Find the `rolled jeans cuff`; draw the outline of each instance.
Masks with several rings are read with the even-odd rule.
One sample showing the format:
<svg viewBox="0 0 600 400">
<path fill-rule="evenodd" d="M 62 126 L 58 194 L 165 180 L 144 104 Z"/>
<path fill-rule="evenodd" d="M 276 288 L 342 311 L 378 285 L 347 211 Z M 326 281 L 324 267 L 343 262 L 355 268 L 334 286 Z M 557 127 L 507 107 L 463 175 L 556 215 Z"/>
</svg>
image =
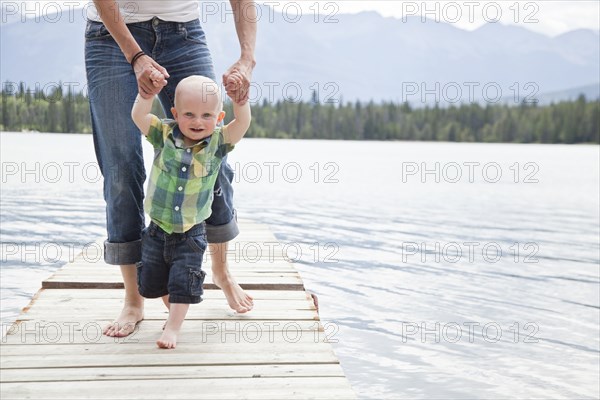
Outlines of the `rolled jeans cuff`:
<svg viewBox="0 0 600 400">
<path fill-rule="evenodd" d="M 207 243 L 223 243 L 228 242 L 232 240 L 239 235 L 239 228 L 237 222 L 237 214 L 234 210 L 234 215 L 230 222 L 222 225 L 212 225 L 206 224 Z"/>
<path fill-rule="evenodd" d="M 202 297 L 200 296 L 186 296 L 170 294 L 169 297 L 169 303 L 178 304 L 197 304 L 203 301 Z"/>
<path fill-rule="evenodd" d="M 135 264 L 141 260 L 142 241 L 139 240 L 123 243 L 113 243 L 106 241 L 104 243 L 104 259 L 107 264 L 114 265 L 122 265 Z"/>
</svg>

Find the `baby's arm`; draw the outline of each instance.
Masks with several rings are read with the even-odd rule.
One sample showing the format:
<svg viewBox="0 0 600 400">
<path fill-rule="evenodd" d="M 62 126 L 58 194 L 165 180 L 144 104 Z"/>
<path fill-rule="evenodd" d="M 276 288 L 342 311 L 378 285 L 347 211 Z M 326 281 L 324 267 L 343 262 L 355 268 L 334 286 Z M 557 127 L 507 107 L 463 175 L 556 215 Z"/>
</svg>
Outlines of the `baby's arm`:
<svg viewBox="0 0 600 400">
<path fill-rule="evenodd" d="M 235 144 L 241 140 L 249 128 L 251 121 L 251 111 L 249 102 L 247 102 L 242 106 L 234 102 L 233 103 L 234 120 L 224 127 L 224 135 L 228 143 Z"/>
<path fill-rule="evenodd" d="M 131 115 L 134 122 L 144 135 L 146 136 L 148 135 L 150 126 L 153 118 L 153 114 L 151 114 L 151 110 L 154 98 L 144 99 L 139 93 L 132 109 Z"/>
</svg>

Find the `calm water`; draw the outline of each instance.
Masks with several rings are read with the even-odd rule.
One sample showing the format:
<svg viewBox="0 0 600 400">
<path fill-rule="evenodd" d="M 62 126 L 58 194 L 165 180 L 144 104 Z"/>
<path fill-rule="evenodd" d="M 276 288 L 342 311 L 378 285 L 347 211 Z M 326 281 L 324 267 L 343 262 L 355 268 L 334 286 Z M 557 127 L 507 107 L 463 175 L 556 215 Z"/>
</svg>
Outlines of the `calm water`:
<svg viewBox="0 0 600 400">
<path fill-rule="evenodd" d="M 288 255 L 295 260 L 307 287 L 319 296 L 322 320 L 328 324 L 334 348 L 353 387 L 362 398 L 599 398 L 600 350 L 599 191 L 599 146 L 577 146 L 245 140 L 237 146 L 229 161 L 237 171 L 236 200 L 240 215 L 269 225 L 280 241 L 288 244 Z M 13 320 L 43 280 L 82 248 L 82 244 L 104 235 L 104 204 L 90 135 L 0 134 L 2 163 L 1 239 L 2 243 L 1 298 L 3 323 Z"/>
</svg>

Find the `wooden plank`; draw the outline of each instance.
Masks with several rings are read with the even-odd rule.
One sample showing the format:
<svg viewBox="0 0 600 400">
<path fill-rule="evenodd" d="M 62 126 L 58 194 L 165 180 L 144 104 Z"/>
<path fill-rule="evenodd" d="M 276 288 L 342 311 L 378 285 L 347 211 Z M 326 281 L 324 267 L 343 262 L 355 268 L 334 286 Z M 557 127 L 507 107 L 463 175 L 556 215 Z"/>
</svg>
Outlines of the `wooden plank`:
<svg viewBox="0 0 600 400">
<path fill-rule="evenodd" d="M 196 307 L 190 307 L 186 319 L 195 320 L 265 320 L 269 319 L 278 320 L 319 320 L 318 314 L 313 310 L 288 310 L 284 309 L 258 310 L 254 309 L 249 312 L 241 314 L 237 313 L 225 306 L 221 309 L 202 309 L 200 305 Z M 58 312 L 52 313 L 42 312 L 38 312 L 34 309 L 31 311 L 18 317 L 19 321 L 38 320 L 47 323 L 61 321 L 72 321 L 85 317 L 99 319 L 109 319 L 114 316 L 114 310 L 110 310 L 104 308 L 96 310 L 83 310 L 76 313 L 72 312 Z M 151 310 L 144 313 L 144 319 L 149 320 L 165 320 L 167 317 L 167 311 L 159 311 Z"/>
<path fill-rule="evenodd" d="M 275 282 L 281 280 L 286 281 L 297 282 L 301 281 L 300 274 L 296 271 L 272 271 L 268 272 L 240 271 L 234 275 L 238 282 L 242 282 L 246 281 L 251 282 L 259 279 L 263 279 Z M 79 278 L 89 280 L 94 280 L 122 278 L 120 273 L 115 271 L 94 271 L 90 270 L 86 271 L 76 271 L 62 270 L 54 274 L 53 277 L 48 279 L 49 280 L 69 279 L 73 280 Z M 205 281 L 211 281 L 211 273 L 206 271 L 206 277 Z"/>
<path fill-rule="evenodd" d="M 229 269 L 235 269 L 241 271 L 253 271 L 257 270 L 266 271 L 280 271 L 287 272 L 296 270 L 292 263 L 284 260 L 270 260 L 266 259 L 255 262 L 236 262 L 231 259 Z M 103 262 L 94 263 L 90 262 L 89 263 L 74 261 L 74 262 L 66 264 L 60 270 L 71 270 L 80 272 L 91 271 L 121 271 L 118 265 L 110 265 Z M 211 270 L 212 263 L 209 261 L 203 263 L 202 266 L 207 272 Z"/>
<path fill-rule="evenodd" d="M 265 254 L 270 253 L 274 254 L 297 247 L 298 243 L 296 242 L 283 242 L 279 241 L 273 236 L 263 233 L 258 233 L 238 237 L 229 243 L 228 248 L 228 253 L 233 254 L 240 251 L 241 253 L 255 251 L 261 252 Z M 82 257 L 90 257 L 93 255 L 97 255 L 102 253 L 104 247 L 104 243 L 96 242 L 90 242 L 83 244 Z M 208 256 L 210 253 L 210 247 L 205 252 Z"/>
<path fill-rule="evenodd" d="M 93 309 L 97 307 L 97 299 L 84 299 L 70 298 L 64 299 L 48 298 L 42 302 L 38 302 L 29 309 L 34 308 L 38 313 L 42 310 L 49 312 L 68 312 L 71 310 L 85 311 Z M 314 304 L 310 299 L 294 300 L 277 299 L 279 300 L 254 299 L 254 308 L 258 310 L 271 309 L 310 310 L 315 310 Z M 208 309 L 222 310 L 229 311 L 225 298 L 205 298 L 198 306 L 205 310 Z M 145 311 L 167 311 L 161 299 L 149 299 L 145 301 Z M 111 298 L 113 299 L 103 299 L 103 307 L 109 309 L 119 310 L 123 303 L 122 299 Z M 191 306 L 196 308 L 196 305 Z"/>
<path fill-rule="evenodd" d="M 7 383 L 2 385 L 1 394 L 2 398 L 49 398 L 64 399 L 99 398 L 122 399 L 143 398 L 178 399 L 230 399 L 235 398 L 258 399 L 342 399 L 355 398 L 353 391 L 345 378 L 333 377 L 289 377 L 281 378 L 262 378 L 199 379 L 189 379 L 127 380 L 103 381 L 79 381 L 69 382 L 67 391 L 63 382 Z"/>
<path fill-rule="evenodd" d="M 246 285 L 261 284 L 275 286 L 279 284 L 286 285 L 302 285 L 302 279 L 297 273 L 289 274 L 284 274 L 278 273 L 276 274 L 241 274 L 235 275 L 236 280 L 241 286 Z M 102 275 L 82 274 L 56 274 L 46 280 L 46 282 L 84 282 L 95 283 L 118 282 L 123 279 L 120 274 L 111 274 Z M 209 286 L 214 285 L 211 276 L 208 274 L 204 281 L 204 285 Z"/>
<path fill-rule="evenodd" d="M 232 251 L 228 253 L 228 261 L 233 265 L 234 263 L 243 266 L 255 265 L 261 263 L 267 263 L 278 264 L 294 262 L 300 257 L 295 250 L 289 250 L 284 254 L 281 253 L 271 254 L 265 249 L 261 251 L 250 251 L 248 247 L 248 250 L 241 250 L 237 252 Z M 90 254 L 83 256 L 78 256 L 68 261 L 69 263 L 72 262 L 78 265 L 86 264 L 104 266 L 113 266 L 112 264 L 108 264 L 105 262 L 101 253 Z M 211 259 L 209 255 L 205 253 L 202 263 L 204 265 L 211 265 Z M 307 256 L 312 254 L 307 253 Z"/>
<path fill-rule="evenodd" d="M 265 332 L 256 336 L 230 333 L 226 335 L 205 335 L 198 333 L 194 336 L 188 334 L 189 341 L 179 343 L 173 354 L 191 354 L 202 355 L 210 353 L 224 353 L 231 354 L 234 359 L 239 352 L 247 354 L 276 352 L 283 353 L 287 350 L 291 353 L 314 352 L 322 351 L 326 353 L 332 349 L 329 343 L 315 342 L 312 333 L 308 332 L 279 333 L 270 335 Z M 140 353 L 162 357 L 170 352 L 158 348 L 154 342 L 160 337 L 161 330 L 152 333 L 155 339 L 151 341 L 141 341 L 142 335 L 135 335 L 125 341 L 117 343 L 77 343 L 59 344 L 49 343 L 45 345 L 28 346 L 5 344 L 0 345 L 2 353 L 2 358 L 28 356 L 62 356 L 66 357 L 115 355 L 119 354 L 136 356 Z"/>
<path fill-rule="evenodd" d="M 56 299 L 63 299 L 67 301 L 70 299 L 80 300 L 85 299 L 123 299 L 125 293 L 123 289 L 115 289 L 111 290 L 103 289 L 74 290 L 70 289 L 54 289 L 50 290 L 42 289 L 36 294 L 35 300 Z M 268 299 L 275 300 L 293 300 L 310 299 L 310 295 L 303 291 L 273 290 L 263 291 L 251 290 L 247 292 L 256 300 L 264 300 Z M 211 299 L 225 299 L 223 292 L 219 289 L 214 290 L 205 290 L 203 296 L 204 300 Z"/>
<path fill-rule="evenodd" d="M 203 309 L 199 307 L 190 308 L 186 319 L 192 321 L 208 321 L 212 320 L 219 321 L 265 321 L 269 320 L 280 321 L 319 321 L 319 317 L 315 309 L 285 309 L 279 310 L 275 308 L 256 310 L 241 314 L 235 312 L 224 307 L 221 309 Z M 47 308 L 42 310 L 37 310 L 33 313 L 29 313 L 19 316 L 18 322 L 29 322 L 22 328 L 31 327 L 33 329 L 35 322 L 45 327 L 55 323 L 66 326 L 69 321 L 77 322 L 86 321 L 111 320 L 115 314 L 103 309 L 98 311 L 92 312 L 88 310 L 71 313 L 58 312 L 50 313 L 46 312 Z M 151 310 L 145 310 L 144 317 L 144 321 L 163 321 L 167 319 L 168 313 L 164 307 Z"/>
<path fill-rule="evenodd" d="M 42 288 L 47 289 L 123 289 L 124 287 L 123 283 L 115 281 L 111 282 L 65 281 L 60 281 L 44 280 L 42 283 Z M 301 291 L 305 290 L 302 283 L 241 283 L 240 286 L 245 290 L 280 290 Z M 206 290 L 211 290 L 218 289 L 218 287 L 212 283 L 205 283 L 202 287 Z"/>
<path fill-rule="evenodd" d="M 131 367 L 146 366 L 179 365 L 183 366 L 206 365 L 234 365 L 257 364 L 287 364 L 310 363 L 334 363 L 338 362 L 329 345 L 310 351 L 303 349 L 296 351 L 286 348 L 278 351 L 261 349 L 255 352 L 240 352 L 240 348 L 232 347 L 227 351 L 215 351 L 203 353 L 189 353 L 180 351 L 176 348 L 171 350 L 157 349 L 163 353 L 159 356 L 150 352 L 153 348 L 149 343 L 144 350 L 136 354 L 75 354 L 67 356 L 63 355 L 31 355 L 3 356 L 0 360 L 0 367 L 4 369 L 25 368 L 81 368 L 111 366 L 127 366 Z M 48 346 L 31 346 L 35 348 Z M 114 345 L 113 347 L 127 347 Z"/>
<path fill-rule="evenodd" d="M 229 252 L 228 259 L 231 268 L 235 267 L 244 268 L 264 264 L 264 265 L 279 266 L 290 266 L 294 258 L 287 259 L 283 258 L 269 257 L 266 252 L 261 258 L 247 257 L 245 258 Z M 92 257 L 88 257 L 78 256 L 69 261 L 68 265 L 72 265 L 80 267 L 91 266 L 110 267 L 118 269 L 118 265 L 106 264 L 101 254 L 97 254 Z M 210 256 L 205 253 L 203 260 L 203 265 L 212 266 L 212 260 Z"/>
<path fill-rule="evenodd" d="M 226 378 L 291 377 L 344 377 L 344 373 L 339 364 L 333 363 L 329 364 L 266 364 L 232 365 L 162 366 L 158 367 L 140 366 L 136 368 L 122 367 L 63 368 L 3 369 L 0 378 L 0 382 L 4 383 L 15 382 L 34 382 L 57 381 L 63 382 L 96 380 L 100 381 L 113 380 L 166 379 L 172 378 L 185 379 Z"/>
<path fill-rule="evenodd" d="M 40 321 L 20 321 L 5 329 L 0 348 L 0 352 L 4 344 L 19 345 L 89 344 L 117 344 L 135 341 L 148 342 L 155 341 L 164 325 L 164 321 L 158 320 L 145 320 L 138 324 L 132 335 L 124 338 L 115 338 L 102 335 L 102 329 L 113 321 L 108 319 L 98 320 L 84 320 L 44 323 Z M 337 330 L 328 323 L 326 331 L 320 321 L 300 320 L 290 320 L 244 321 L 238 320 L 220 321 L 212 320 L 206 321 L 186 320 L 178 340 L 183 343 L 191 343 L 199 341 L 223 340 L 254 341 L 260 334 L 261 340 L 295 340 L 299 336 L 299 340 L 319 342 L 327 342 L 335 339 Z"/>
<path fill-rule="evenodd" d="M 203 303 L 191 305 L 188 312 L 187 317 L 191 319 L 208 319 L 212 318 L 221 319 L 225 318 L 228 319 L 239 317 L 238 319 L 289 319 L 295 316 L 300 320 L 305 319 L 318 319 L 318 315 L 315 308 L 306 306 L 285 309 L 271 306 L 262 308 L 256 306 L 249 312 L 240 314 L 229 308 L 224 300 L 222 303 L 213 302 L 210 306 L 203 307 Z M 74 320 L 85 318 L 92 318 L 96 319 L 105 318 L 111 318 L 114 314 L 114 308 L 98 307 L 88 308 L 84 306 L 60 307 L 34 306 L 30 308 L 28 312 L 19 316 L 19 320 L 47 319 Z M 148 304 L 155 303 L 149 307 L 145 307 L 144 313 L 145 319 L 160 319 L 167 315 L 168 311 L 164 305 L 162 305 L 162 300 L 146 300 Z M 285 316 L 285 318 L 277 318 L 277 316 Z"/>
<path fill-rule="evenodd" d="M 300 277 L 297 273 L 291 274 L 286 274 L 278 273 L 269 275 L 265 274 L 265 276 L 257 274 L 236 277 L 236 281 L 241 284 L 250 283 L 258 283 L 262 282 L 269 283 L 274 285 L 278 283 L 292 284 L 301 283 L 302 281 Z M 94 274 L 63 274 L 59 273 L 46 280 L 48 281 L 57 281 L 64 280 L 65 282 L 78 280 L 88 282 L 103 282 L 103 280 L 113 281 L 117 279 L 122 279 L 120 274 L 106 274 L 102 275 Z M 206 283 L 211 283 L 209 279 L 205 280 Z"/>
<path fill-rule="evenodd" d="M 297 272 L 296 268 L 290 263 L 286 261 L 268 262 L 270 261 L 262 261 L 254 263 L 232 263 L 229 267 L 230 271 L 237 271 L 241 273 L 246 271 L 251 272 Z M 120 273 L 120 269 L 119 266 L 102 263 L 74 263 L 65 264 L 59 271 L 64 271 L 85 272 L 90 271 L 113 272 Z M 211 262 L 203 264 L 202 268 L 208 273 L 211 272 Z"/>
</svg>

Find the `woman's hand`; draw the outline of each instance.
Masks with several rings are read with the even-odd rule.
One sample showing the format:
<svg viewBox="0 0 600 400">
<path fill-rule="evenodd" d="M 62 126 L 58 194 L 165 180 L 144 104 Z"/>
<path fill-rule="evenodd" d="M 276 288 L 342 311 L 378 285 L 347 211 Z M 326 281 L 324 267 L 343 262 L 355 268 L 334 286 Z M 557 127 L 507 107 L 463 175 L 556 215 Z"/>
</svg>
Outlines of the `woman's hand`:
<svg viewBox="0 0 600 400">
<path fill-rule="evenodd" d="M 148 99 L 158 94 L 167 83 L 166 79 L 170 77 L 167 71 L 150 57 L 145 55 L 135 61 L 133 67 L 137 78 L 139 94 L 145 99 Z"/>
</svg>

